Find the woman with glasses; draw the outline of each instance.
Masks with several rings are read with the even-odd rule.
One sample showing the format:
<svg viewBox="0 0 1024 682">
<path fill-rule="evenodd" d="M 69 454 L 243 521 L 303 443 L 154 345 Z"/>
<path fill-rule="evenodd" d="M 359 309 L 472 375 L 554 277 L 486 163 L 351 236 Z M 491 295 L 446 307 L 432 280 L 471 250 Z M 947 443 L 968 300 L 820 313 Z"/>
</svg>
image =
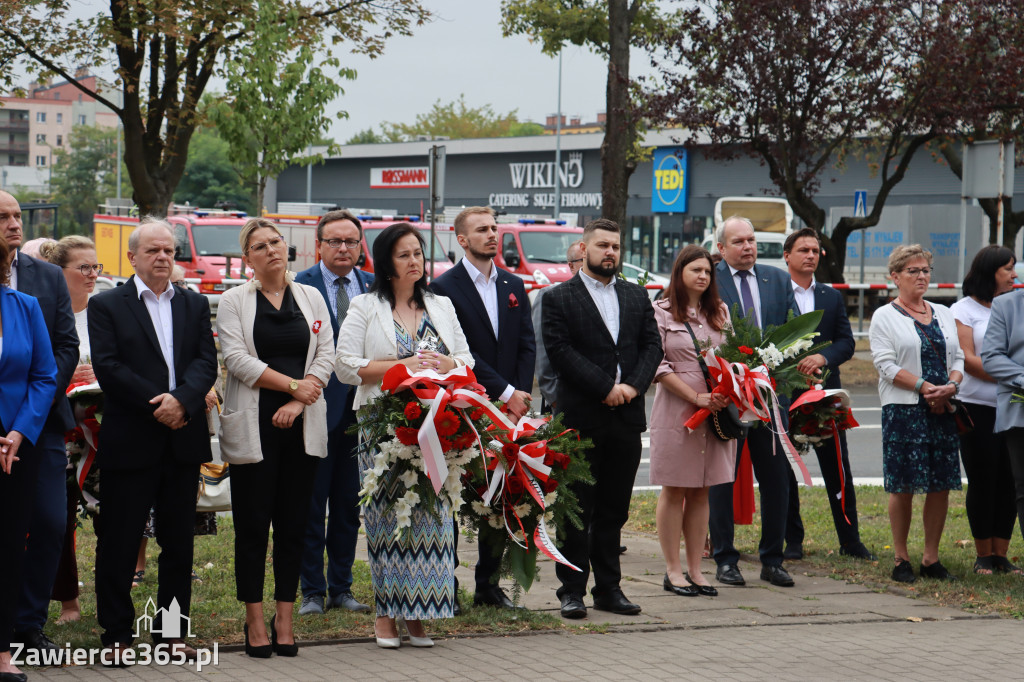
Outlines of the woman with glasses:
<svg viewBox="0 0 1024 682">
<path fill-rule="evenodd" d="M 964 355 L 960 347 L 955 319 L 948 308 L 923 300 L 930 281 L 932 254 L 916 244 L 896 247 L 890 256 L 888 264 L 890 275 L 898 290 L 898 298 L 873 313 L 870 329 L 870 343 L 874 364 L 879 374 L 878 383 L 882 406 L 883 466 L 884 486 L 889 495 L 888 506 L 895 557 L 892 579 L 909 584 L 917 579 L 909 559 L 908 541 L 914 494 L 926 494 L 923 512 L 924 548 L 920 569 L 920 576 L 944 580 L 956 580 L 939 561 L 938 550 L 947 514 L 949 490 L 961 490 L 958 431 L 950 400 L 958 393 L 963 376 Z"/>
<path fill-rule="evenodd" d="M 245 653 L 264 659 L 271 655 L 296 656 L 298 651 L 292 625 L 307 520 L 317 462 L 327 454 L 327 414 L 322 391 L 333 369 L 334 348 L 329 310 L 316 288 L 293 282 L 294 274 L 287 271 L 287 245 L 275 224 L 265 218 L 253 218 L 244 225 L 239 236 L 244 263 L 254 271 L 254 279 L 223 294 L 218 311 L 217 326 L 227 373 L 220 437 L 221 456 L 231 467 L 231 497 L 235 531 L 235 571 L 237 599 L 245 603 Z M 270 525 L 274 528 L 273 551 L 276 611 L 267 628 L 263 613 L 263 590 Z"/>
<path fill-rule="evenodd" d="M 39 246 L 40 257 L 62 268 L 70 295 L 79 342 L 79 363 L 71 379 L 71 384 L 90 383 L 97 381 L 92 369 L 87 321 L 87 309 L 89 297 L 93 294 L 96 280 L 103 270 L 103 266 L 97 262 L 97 252 L 92 240 L 84 236 L 72 235 L 63 238 L 59 241 L 46 241 Z M 61 602 L 61 612 L 56 624 L 80 620 L 79 583 L 75 547 L 75 532 L 77 524 L 77 511 L 81 494 L 77 479 L 74 475 L 69 475 L 67 485 L 67 523 L 60 562 L 50 598 Z"/>
</svg>

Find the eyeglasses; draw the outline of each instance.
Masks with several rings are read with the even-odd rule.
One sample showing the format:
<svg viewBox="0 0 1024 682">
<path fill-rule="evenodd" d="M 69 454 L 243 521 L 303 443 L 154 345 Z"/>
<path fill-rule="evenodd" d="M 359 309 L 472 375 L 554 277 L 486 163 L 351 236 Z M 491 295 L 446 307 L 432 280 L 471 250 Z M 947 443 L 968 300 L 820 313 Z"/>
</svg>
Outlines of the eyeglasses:
<svg viewBox="0 0 1024 682">
<path fill-rule="evenodd" d="M 288 247 L 283 237 L 276 237 L 264 243 L 264 242 L 253 244 L 248 247 L 248 251 L 258 253 L 262 253 L 269 247 L 276 249 L 284 249 Z"/>
<path fill-rule="evenodd" d="M 917 277 L 922 274 L 926 276 L 930 275 L 932 269 L 928 268 L 909 268 L 902 271 L 906 274 L 911 277 Z"/>
<path fill-rule="evenodd" d="M 172 281 L 171 284 L 182 288 L 187 288 L 187 282 L 184 280 L 178 280 L 176 281 Z"/>
<path fill-rule="evenodd" d="M 571 265 L 582 262 L 585 259 L 581 257 L 582 258 L 572 259 L 567 259 L 567 264 Z"/>
<path fill-rule="evenodd" d="M 89 276 L 90 272 L 94 272 L 98 275 L 102 274 L 103 270 L 103 264 L 84 264 L 80 266 L 65 266 L 65 269 L 72 269 L 79 270 L 83 276 Z"/>
<path fill-rule="evenodd" d="M 354 240 L 332 239 L 322 240 L 322 243 L 326 243 L 331 249 L 339 249 L 343 244 L 350 250 L 356 250 L 360 245 L 360 240 Z"/>
</svg>

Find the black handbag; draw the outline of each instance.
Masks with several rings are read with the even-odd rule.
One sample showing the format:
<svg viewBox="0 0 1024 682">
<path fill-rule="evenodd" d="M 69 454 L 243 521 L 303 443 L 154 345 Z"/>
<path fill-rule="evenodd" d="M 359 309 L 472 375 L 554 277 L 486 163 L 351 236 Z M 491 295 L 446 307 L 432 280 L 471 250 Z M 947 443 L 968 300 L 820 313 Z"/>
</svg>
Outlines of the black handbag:
<svg viewBox="0 0 1024 682">
<path fill-rule="evenodd" d="M 745 439 L 749 430 L 749 424 L 740 420 L 738 407 L 732 402 L 725 408 L 709 416 L 712 433 L 720 440 L 725 441 L 737 439 Z M 702 354 L 696 337 L 689 323 L 684 321 L 686 327 L 694 344 L 698 362 L 700 366 L 709 390 L 713 390 L 711 376 Z"/>
</svg>

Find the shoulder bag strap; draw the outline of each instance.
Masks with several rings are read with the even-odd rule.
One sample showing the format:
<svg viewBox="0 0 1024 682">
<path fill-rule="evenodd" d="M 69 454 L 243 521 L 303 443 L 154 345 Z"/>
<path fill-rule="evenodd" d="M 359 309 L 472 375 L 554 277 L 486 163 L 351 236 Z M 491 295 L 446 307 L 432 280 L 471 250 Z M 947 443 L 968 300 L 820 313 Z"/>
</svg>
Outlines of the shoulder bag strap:
<svg viewBox="0 0 1024 682">
<path fill-rule="evenodd" d="M 700 366 L 709 390 L 713 390 L 710 374 L 701 351 L 695 334 L 687 320 L 683 322 L 687 329 L 693 342 L 697 357 L 698 362 Z"/>
</svg>

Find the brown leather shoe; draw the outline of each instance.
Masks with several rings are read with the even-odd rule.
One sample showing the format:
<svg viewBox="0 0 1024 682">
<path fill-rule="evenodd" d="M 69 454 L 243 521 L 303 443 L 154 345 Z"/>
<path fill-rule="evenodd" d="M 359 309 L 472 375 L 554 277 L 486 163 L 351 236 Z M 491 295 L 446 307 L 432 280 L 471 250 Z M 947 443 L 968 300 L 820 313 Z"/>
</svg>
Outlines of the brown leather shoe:
<svg viewBox="0 0 1024 682">
<path fill-rule="evenodd" d="M 197 659 L 197 653 L 196 649 L 189 645 L 182 639 L 178 638 L 176 639 L 167 639 L 160 643 L 169 647 L 171 660 L 172 664 L 180 661 L 182 657 L 188 662 L 195 662 Z"/>
</svg>

